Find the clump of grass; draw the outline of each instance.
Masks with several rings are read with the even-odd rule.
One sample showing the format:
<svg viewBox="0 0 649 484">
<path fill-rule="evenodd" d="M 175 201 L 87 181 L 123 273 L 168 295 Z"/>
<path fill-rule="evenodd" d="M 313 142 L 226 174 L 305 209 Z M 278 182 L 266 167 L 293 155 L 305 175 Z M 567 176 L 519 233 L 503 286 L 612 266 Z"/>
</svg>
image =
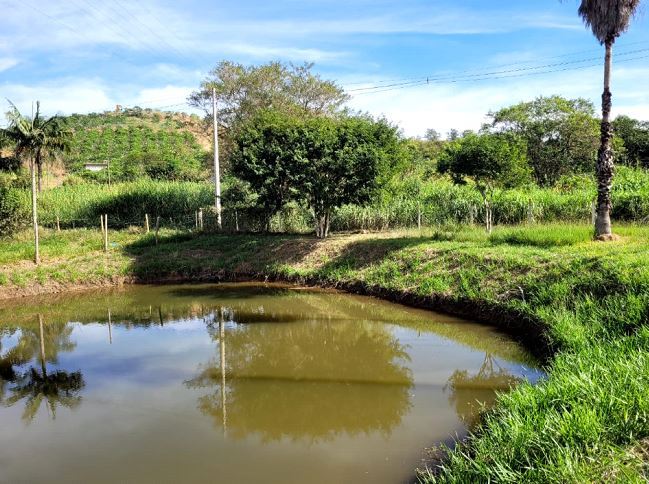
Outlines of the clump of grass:
<svg viewBox="0 0 649 484">
<path fill-rule="evenodd" d="M 592 241 L 593 237 L 593 229 L 584 225 L 554 224 L 548 225 L 538 225 L 497 228 L 489 237 L 490 242 L 494 244 L 505 244 L 541 247 L 547 248 L 571 245 Z"/>
</svg>

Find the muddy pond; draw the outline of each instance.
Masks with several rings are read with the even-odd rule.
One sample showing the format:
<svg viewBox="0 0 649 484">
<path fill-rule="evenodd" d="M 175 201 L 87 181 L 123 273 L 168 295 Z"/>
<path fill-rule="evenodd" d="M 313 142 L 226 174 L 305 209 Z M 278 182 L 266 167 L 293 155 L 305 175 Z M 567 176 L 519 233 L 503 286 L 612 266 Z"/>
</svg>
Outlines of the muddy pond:
<svg viewBox="0 0 649 484">
<path fill-rule="evenodd" d="M 140 286 L 0 302 L 0 483 L 8 482 L 258 483 L 403 483 L 413 479 L 415 469 L 426 461 L 429 447 L 465 435 L 482 405 L 491 405 L 497 391 L 504 391 L 524 380 L 534 382 L 543 375 L 534 359 L 515 342 L 491 327 L 369 298 L 314 289 L 255 284 Z"/>
</svg>

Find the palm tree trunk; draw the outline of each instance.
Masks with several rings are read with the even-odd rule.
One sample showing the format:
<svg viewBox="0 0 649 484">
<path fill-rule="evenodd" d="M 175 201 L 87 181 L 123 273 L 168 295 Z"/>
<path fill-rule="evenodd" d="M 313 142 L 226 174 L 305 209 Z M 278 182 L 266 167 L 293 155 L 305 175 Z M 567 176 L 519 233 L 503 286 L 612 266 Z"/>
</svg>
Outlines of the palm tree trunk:
<svg viewBox="0 0 649 484">
<path fill-rule="evenodd" d="M 605 239 L 611 237 L 611 222 L 610 218 L 611 202 L 611 190 L 614 172 L 614 168 L 612 147 L 613 129 L 610 119 L 612 100 L 612 95 L 610 89 L 610 81 L 612 57 L 613 38 L 606 41 L 605 45 L 606 49 L 605 60 L 604 83 L 604 90 L 602 96 L 602 115 L 600 145 L 598 153 L 597 168 L 597 181 L 598 185 L 597 204 L 597 214 L 595 224 L 595 234 L 596 238 Z"/>
<path fill-rule="evenodd" d="M 39 232 L 38 228 L 37 205 L 36 177 L 36 169 L 35 164 L 33 156 L 30 161 L 31 177 L 32 212 L 35 248 L 34 261 L 37 266 L 40 262 L 39 245 Z"/>
</svg>

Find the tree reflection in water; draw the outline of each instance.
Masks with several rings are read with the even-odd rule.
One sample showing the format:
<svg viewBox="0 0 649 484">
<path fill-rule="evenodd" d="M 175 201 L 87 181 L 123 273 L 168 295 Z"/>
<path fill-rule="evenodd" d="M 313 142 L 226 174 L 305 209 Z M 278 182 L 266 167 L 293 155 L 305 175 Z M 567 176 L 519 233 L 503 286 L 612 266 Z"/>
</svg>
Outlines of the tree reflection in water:
<svg viewBox="0 0 649 484">
<path fill-rule="evenodd" d="M 265 442 L 286 438 L 312 443 L 332 439 L 339 435 L 378 432 L 387 437 L 411 407 L 410 392 L 413 382 L 411 370 L 404 364 L 410 359 L 405 349 L 386 326 L 359 321 L 303 321 L 280 327 L 278 323 L 232 324 L 232 320 L 252 320 L 249 315 L 222 310 L 214 313 L 214 321 L 208 324 L 208 331 L 213 341 L 219 342 L 219 355 L 200 367 L 196 377 L 185 383 L 192 389 L 213 388 L 214 392 L 198 398 L 198 407 L 204 414 L 213 418 L 216 425 L 235 438 L 257 435 Z M 224 321 L 230 321 L 226 332 Z"/>
<path fill-rule="evenodd" d="M 472 375 L 466 370 L 456 370 L 449 379 L 445 388 L 451 390 L 449 401 L 455 406 L 455 410 L 460 419 L 470 426 L 475 423 L 482 409 L 491 407 L 495 402 L 498 391 L 508 391 L 523 380 L 514 376 L 498 364 L 492 354 L 485 352 L 485 358 L 478 372 Z"/>
<path fill-rule="evenodd" d="M 76 408 L 81 402 L 80 390 L 85 386 L 81 371 L 71 372 L 58 370 L 48 373 L 47 363 L 57 363 L 59 351 L 72 351 L 76 345 L 69 340 L 73 327 L 66 324 L 43 325 L 42 315 L 38 315 L 38 330 L 27 328 L 22 329 L 17 344 L 4 354 L 0 354 L 0 401 L 5 407 L 10 407 L 25 399 L 25 408 L 22 417 L 27 423 L 31 423 L 44 400 L 50 416 L 55 419 L 57 407 Z M 39 360 L 40 368 L 33 366 L 24 371 L 17 369 L 28 364 L 33 360 Z"/>
</svg>

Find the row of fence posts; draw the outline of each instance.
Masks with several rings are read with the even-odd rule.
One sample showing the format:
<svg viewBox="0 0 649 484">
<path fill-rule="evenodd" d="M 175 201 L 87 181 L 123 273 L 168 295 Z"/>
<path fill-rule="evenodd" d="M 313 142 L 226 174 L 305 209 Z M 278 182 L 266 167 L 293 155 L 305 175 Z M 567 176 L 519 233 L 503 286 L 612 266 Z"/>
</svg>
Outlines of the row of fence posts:
<svg viewBox="0 0 649 484">
<path fill-rule="evenodd" d="M 108 252 L 108 214 L 100 215 L 100 222 L 104 252 Z M 195 212 L 195 229 L 202 232 L 204 228 L 204 216 L 202 208 Z M 417 226 L 418 230 L 422 230 L 422 219 L 423 215 L 422 211 L 421 204 L 418 204 L 417 213 Z M 534 203 L 528 204 L 528 223 L 535 223 L 534 210 Z M 155 223 L 155 242 L 157 246 L 159 239 L 160 216 L 157 216 Z M 590 206 L 591 210 L 591 223 L 594 224 L 597 216 L 595 202 L 591 202 Z M 144 222 L 145 233 L 150 233 L 150 222 L 149 215 L 145 213 Z M 473 205 L 470 214 L 470 223 L 472 224 L 476 215 Z M 56 217 L 56 230 L 60 233 L 60 220 L 58 214 Z M 238 217 L 235 211 L 235 219 L 236 229 L 238 232 Z"/>
</svg>

